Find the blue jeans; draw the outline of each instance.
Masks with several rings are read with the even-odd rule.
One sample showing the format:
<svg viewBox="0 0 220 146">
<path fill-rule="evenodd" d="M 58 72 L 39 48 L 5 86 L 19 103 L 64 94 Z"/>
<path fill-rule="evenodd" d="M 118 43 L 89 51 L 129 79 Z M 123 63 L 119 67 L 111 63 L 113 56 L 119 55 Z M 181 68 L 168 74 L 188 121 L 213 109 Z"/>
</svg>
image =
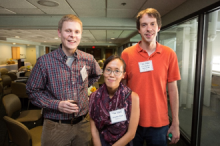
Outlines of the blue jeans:
<svg viewBox="0 0 220 146">
<path fill-rule="evenodd" d="M 167 125 L 168 126 L 158 127 L 160 128 L 148 127 L 144 127 L 138 126 L 135 137 L 133 140 L 133 142 L 134 146 L 143 146 L 144 142 L 145 139 L 147 146 L 167 146 L 167 135 L 166 137 L 168 130 L 169 126 Z"/>
</svg>

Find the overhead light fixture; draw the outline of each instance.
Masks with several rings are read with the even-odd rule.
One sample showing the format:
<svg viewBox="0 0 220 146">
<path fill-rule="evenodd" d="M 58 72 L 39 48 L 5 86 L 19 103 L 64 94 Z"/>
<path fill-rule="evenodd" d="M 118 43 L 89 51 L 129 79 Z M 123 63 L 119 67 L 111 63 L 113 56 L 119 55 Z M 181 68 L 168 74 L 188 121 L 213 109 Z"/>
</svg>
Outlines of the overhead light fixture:
<svg viewBox="0 0 220 146">
<path fill-rule="evenodd" d="M 16 43 L 13 43 L 14 46 Z"/>
<path fill-rule="evenodd" d="M 125 3 L 121 3 L 121 5 L 125 6 L 127 4 Z"/>
<path fill-rule="evenodd" d="M 112 38 L 110 39 L 114 39 L 116 38 Z"/>
<path fill-rule="evenodd" d="M 39 0 L 38 3 L 38 4 L 49 7 L 54 7 L 59 6 L 59 3 L 55 2 L 51 0 Z"/>
<path fill-rule="evenodd" d="M 21 38 L 19 36 L 15 36 L 15 38 Z"/>
<path fill-rule="evenodd" d="M 58 39 L 56 36 L 54 39 Z"/>
</svg>

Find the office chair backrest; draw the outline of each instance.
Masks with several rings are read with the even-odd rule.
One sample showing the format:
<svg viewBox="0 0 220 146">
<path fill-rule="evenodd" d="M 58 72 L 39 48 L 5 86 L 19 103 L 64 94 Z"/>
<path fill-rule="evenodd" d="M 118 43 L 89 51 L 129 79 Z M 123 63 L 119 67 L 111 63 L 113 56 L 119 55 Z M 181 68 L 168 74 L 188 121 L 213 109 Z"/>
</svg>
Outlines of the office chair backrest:
<svg viewBox="0 0 220 146">
<path fill-rule="evenodd" d="M 31 144 L 31 140 L 32 138 L 29 130 L 26 126 L 19 122 L 7 116 L 4 116 L 3 118 L 5 121 L 8 131 L 10 135 L 11 139 L 12 142 L 19 146 L 30 146 Z"/>
<path fill-rule="evenodd" d="M 1 83 L 0 85 L 0 95 L 4 94 L 3 93 L 3 87 Z"/>
<path fill-rule="evenodd" d="M 23 76 L 28 77 L 29 77 L 31 73 L 32 72 L 28 71 L 24 73 L 26 74 Z"/>
<path fill-rule="evenodd" d="M 17 79 L 17 75 L 14 73 L 8 73 L 5 75 L 8 75 L 11 79 L 13 81 Z"/>
<path fill-rule="evenodd" d="M 13 113 L 19 110 L 21 110 L 21 104 L 20 100 L 16 95 L 12 94 L 7 94 L 9 95 L 5 95 L 2 100 L 4 106 L 7 114 L 10 118 L 12 116 L 13 114 Z"/>
<path fill-rule="evenodd" d="M 3 88 L 10 87 L 11 85 L 11 81 L 12 81 L 10 77 L 7 75 L 3 75 L 1 76 L 2 80 Z"/>
<path fill-rule="evenodd" d="M 12 89 L 11 93 L 16 95 L 20 98 L 28 98 L 28 95 L 26 93 L 26 84 L 19 82 L 13 82 L 11 85 L 11 89 Z"/>
<path fill-rule="evenodd" d="M 2 68 L 0 69 L 1 75 L 6 75 L 4 74 L 8 73 L 8 69 L 4 68 Z"/>
</svg>

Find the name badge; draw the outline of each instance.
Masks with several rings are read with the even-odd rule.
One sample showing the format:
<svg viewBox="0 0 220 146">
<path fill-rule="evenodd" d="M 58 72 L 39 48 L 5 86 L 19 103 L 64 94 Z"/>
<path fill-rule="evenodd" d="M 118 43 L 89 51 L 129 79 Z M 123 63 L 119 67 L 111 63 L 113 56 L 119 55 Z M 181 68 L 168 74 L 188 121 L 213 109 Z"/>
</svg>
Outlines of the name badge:
<svg viewBox="0 0 220 146">
<path fill-rule="evenodd" d="M 150 60 L 148 61 L 142 62 L 138 62 L 139 66 L 140 73 L 141 72 L 145 72 L 154 70 L 153 69 L 153 67 L 152 60 Z"/>
<path fill-rule="evenodd" d="M 87 77 L 88 75 L 86 70 L 86 66 L 84 66 L 81 70 L 80 72 L 82 77 L 83 82 Z"/>
<path fill-rule="evenodd" d="M 110 113 L 111 124 L 117 123 L 120 122 L 128 120 L 127 119 L 125 114 L 125 110 L 123 109 L 120 109 L 112 111 L 108 112 Z"/>
</svg>

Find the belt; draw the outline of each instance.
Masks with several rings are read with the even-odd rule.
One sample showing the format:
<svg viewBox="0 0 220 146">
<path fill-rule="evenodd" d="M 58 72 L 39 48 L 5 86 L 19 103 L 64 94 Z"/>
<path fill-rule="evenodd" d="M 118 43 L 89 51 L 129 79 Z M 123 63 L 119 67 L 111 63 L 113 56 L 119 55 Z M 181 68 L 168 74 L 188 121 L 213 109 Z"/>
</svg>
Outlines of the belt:
<svg viewBox="0 0 220 146">
<path fill-rule="evenodd" d="M 83 120 L 86 116 L 87 114 L 74 118 L 73 118 L 69 120 L 62 120 L 48 119 L 50 120 L 54 122 L 60 123 L 59 122 L 66 124 L 70 124 L 73 125 L 78 123 Z"/>
</svg>

